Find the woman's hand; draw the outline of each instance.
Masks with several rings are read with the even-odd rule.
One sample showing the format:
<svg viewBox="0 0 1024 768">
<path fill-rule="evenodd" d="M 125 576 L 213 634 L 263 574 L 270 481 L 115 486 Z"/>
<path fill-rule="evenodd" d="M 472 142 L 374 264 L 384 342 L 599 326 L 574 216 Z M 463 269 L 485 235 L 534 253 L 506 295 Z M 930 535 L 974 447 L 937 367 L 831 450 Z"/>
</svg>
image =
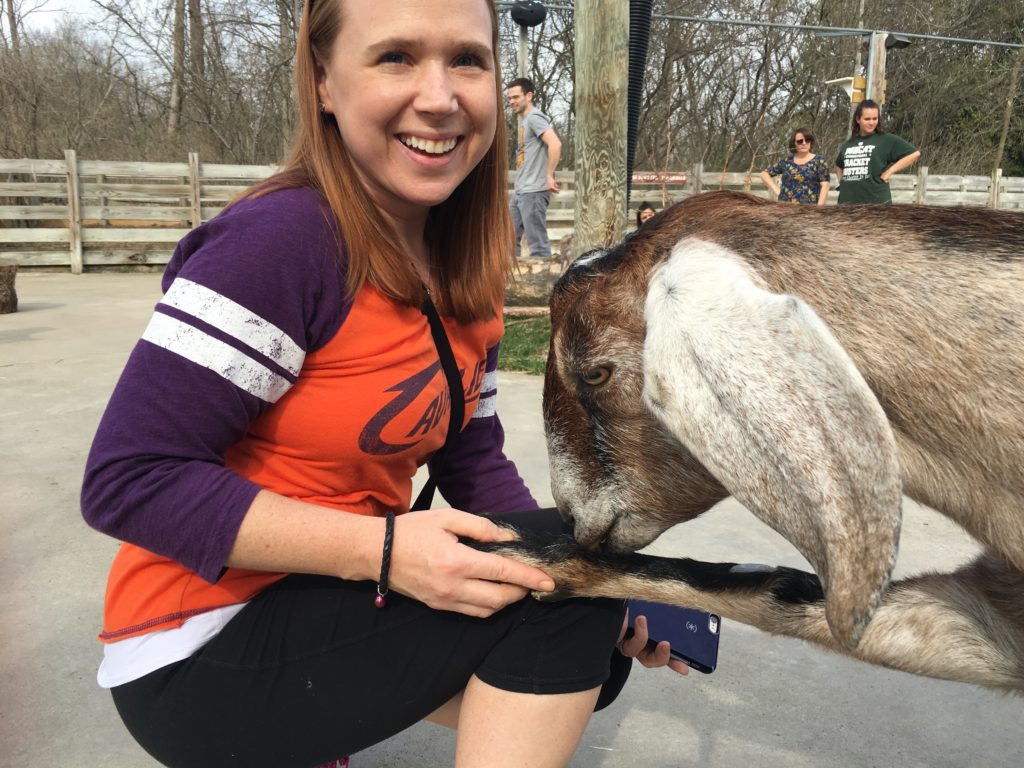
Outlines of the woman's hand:
<svg viewBox="0 0 1024 768">
<path fill-rule="evenodd" d="M 555 586 L 553 581 L 540 570 L 496 554 L 481 552 L 458 542 L 458 538 L 463 537 L 485 542 L 511 541 L 515 538 L 513 533 L 483 517 L 451 509 L 437 509 L 404 514 L 396 518 L 389 582 L 390 587 L 435 609 L 454 611 L 472 616 L 486 617 L 526 596 L 531 590 L 552 591 Z"/>
<path fill-rule="evenodd" d="M 627 613 L 620 636 L 618 645 L 620 652 L 629 657 L 637 658 L 644 667 L 653 668 L 666 666 L 681 675 L 686 676 L 689 672 L 689 668 L 684 662 L 670 658 L 670 644 L 666 641 L 662 641 L 652 648 L 648 648 L 648 630 L 646 617 L 639 615 L 634 622 L 634 635 L 627 639 L 625 635 L 629 618 Z"/>
<path fill-rule="evenodd" d="M 777 198 L 781 191 L 780 186 L 776 184 L 771 176 L 766 171 L 762 171 L 759 176 L 770 192 L 773 197 Z"/>
</svg>

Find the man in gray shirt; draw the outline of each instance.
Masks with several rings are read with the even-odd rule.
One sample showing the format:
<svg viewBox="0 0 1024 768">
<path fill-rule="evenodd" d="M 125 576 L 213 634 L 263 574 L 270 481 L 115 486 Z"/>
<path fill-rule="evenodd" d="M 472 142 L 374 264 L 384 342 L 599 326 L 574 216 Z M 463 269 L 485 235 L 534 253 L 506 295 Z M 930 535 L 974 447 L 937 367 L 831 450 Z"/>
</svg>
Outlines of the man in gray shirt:
<svg viewBox="0 0 1024 768">
<path fill-rule="evenodd" d="M 535 90 L 533 82 L 526 78 L 518 78 L 507 86 L 508 105 L 519 117 L 517 154 L 514 193 L 509 204 L 515 228 L 515 256 L 519 257 L 522 237 L 525 231 L 531 258 L 551 258 L 551 248 L 546 229 L 546 216 L 550 195 L 559 191 L 554 175 L 561 153 L 561 144 L 549 118 L 533 105 Z"/>
</svg>

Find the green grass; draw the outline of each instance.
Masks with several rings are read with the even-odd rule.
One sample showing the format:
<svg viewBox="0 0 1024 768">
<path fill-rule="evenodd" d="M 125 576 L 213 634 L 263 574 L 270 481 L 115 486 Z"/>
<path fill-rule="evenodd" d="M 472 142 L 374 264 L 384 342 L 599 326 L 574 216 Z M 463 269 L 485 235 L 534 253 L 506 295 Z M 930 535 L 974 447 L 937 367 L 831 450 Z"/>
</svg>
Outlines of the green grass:
<svg viewBox="0 0 1024 768">
<path fill-rule="evenodd" d="M 505 335 L 502 341 L 499 362 L 499 369 L 507 371 L 524 372 L 537 375 L 543 375 L 547 357 L 550 335 L 550 320 L 547 315 L 540 317 L 521 317 L 504 315 Z"/>
</svg>

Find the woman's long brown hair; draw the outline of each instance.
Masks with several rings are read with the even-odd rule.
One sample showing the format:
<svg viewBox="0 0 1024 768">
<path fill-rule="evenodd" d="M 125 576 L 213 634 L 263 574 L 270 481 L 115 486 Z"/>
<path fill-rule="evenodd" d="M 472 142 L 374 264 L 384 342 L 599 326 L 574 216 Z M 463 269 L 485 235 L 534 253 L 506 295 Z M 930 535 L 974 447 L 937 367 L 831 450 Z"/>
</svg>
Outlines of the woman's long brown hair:
<svg viewBox="0 0 1024 768">
<path fill-rule="evenodd" d="M 308 186 L 321 192 L 336 218 L 347 252 L 347 289 L 353 297 L 367 281 L 393 299 L 418 307 L 423 300 L 423 284 L 409 256 L 403 251 L 396 233 L 374 205 L 357 176 L 332 115 L 320 114 L 317 87 L 318 64 L 328 63 L 331 47 L 341 27 L 343 0 L 317 0 L 306 4 L 298 35 L 295 66 L 295 81 L 298 122 L 282 171 L 250 188 L 240 199 L 258 197 L 276 190 Z M 492 318 L 501 305 L 506 280 L 511 273 L 513 232 L 507 202 L 507 145 L 500 72 L 498 28 L 494 0 L 485 0 L 491 13 L 497 118 L 495 135 L 487 154 L 446 201 L 430 209 L 426 237 L 438 293 L 433 298 L 443 312 L 464 323 Z"/>
</svg>

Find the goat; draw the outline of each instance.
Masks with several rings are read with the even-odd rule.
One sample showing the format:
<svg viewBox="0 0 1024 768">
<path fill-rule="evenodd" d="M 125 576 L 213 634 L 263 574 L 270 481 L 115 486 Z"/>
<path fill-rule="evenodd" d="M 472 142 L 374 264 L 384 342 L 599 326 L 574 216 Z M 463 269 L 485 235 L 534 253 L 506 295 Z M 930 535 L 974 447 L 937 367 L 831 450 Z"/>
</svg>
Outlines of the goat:
<svg viewBox="0 0 1024 768">
<path fill-rule="evenodd" d="M 586 253 L 562 276 L 550 299 L 552 332 L 543 403 L 554 499 L 576 537 L 546 543 L 526 540 L 502 548 L 548 572 L 559 586 L 554 596 L 633 597 L 707 610 L 776 634 L 796 637 L 889 668 L 1021 693 L 1024 681 L 1024 214 L 984 209 L 913 206 L 792 207 L 732 192 L 711 192 L 670 207 L 615 248 Z M 631 554 L 677 523 L 694 518 L 730 494 L 791 542 L 813 566 L 817 576 L 789 568 L 708 563 Z M 947 515 L 987 548 L 978 559 L 951 574 L 927 574 L 889 584 L 898 546 L 903 493 Z"/>
</svg>

